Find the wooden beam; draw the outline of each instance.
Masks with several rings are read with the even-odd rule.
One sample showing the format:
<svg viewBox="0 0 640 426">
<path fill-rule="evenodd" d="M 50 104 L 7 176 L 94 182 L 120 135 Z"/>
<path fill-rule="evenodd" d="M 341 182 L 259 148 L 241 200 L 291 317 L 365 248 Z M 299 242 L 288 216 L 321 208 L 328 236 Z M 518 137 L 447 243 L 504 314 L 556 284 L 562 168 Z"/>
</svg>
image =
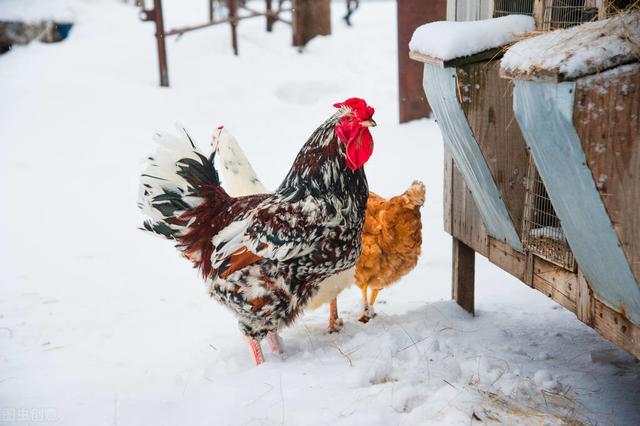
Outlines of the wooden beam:
<svg viewBox="0 0 640 426">
<path fill-rule="evenodd" d="M 475 251 L 461 241 L 453 237 L 453 262 L 452 285 L 452 298 L 464 309 L 473 315 L 475 314 L 474 303 L 475 259 Z"/>
<path fill-rule="evenodd" d="M 414 32 L 418 26 L 429 22 L 446 20 L 447 0 L 397 0 L 397 32 L 399 103 L 399 118 L 401 123 L 429 116 L 431 112 L 422 85 L 423 69 L 422 65 L 410 60 L 408 44 Z"/>
<path fill-rule="evenodd" d="M 592 327 L 593 327 L 593 317 L 595 309 L 593 293 L 588 284 L 588 283 L 581 270 L 578 270 L 578 279 L 577 283 L 578 287 L 576 305 L 576 315 L 579 320 Z"/>
<path fill-rule="evenodd" d="M 490 49 L 471 55 L 445 60 L 439 58 L 433 57 L 414 51 L 409 51 L 409 57 L 414 60 L 419 62 L 428 63 L 443 68 L 466 65 L 479 62 L 483 62 L 501 58 L 503 55 L 503 49 L 499 47 L 497 48 Z"/>
</svg>

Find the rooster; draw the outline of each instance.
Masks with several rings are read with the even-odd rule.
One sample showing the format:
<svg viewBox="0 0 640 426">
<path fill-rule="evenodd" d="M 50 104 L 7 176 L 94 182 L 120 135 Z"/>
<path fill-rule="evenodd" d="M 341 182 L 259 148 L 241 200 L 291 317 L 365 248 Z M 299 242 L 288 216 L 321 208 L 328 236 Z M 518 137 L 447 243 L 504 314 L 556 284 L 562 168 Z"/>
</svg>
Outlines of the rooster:
<svg viewBox="0 0 640 426">
<path fill-rule="evenodd" d="M 238 142 L 223 126 L 219 126 L 213 140 L 217 151 L 217 155 L 225 189 L 229 194 L 236 197 L 259 194 L 270 192 L 261 182 Z M 337 304 L 337 295 L 354 283 L 355 277 L 355 268 L 351 267 L 326 279 L 320 284 L 317 294 L 312 297 L 307 304 L 306 309 L 314 310 L 325 304 L 330 304 L 330 316 L 327 331 L 331 333 L 340 331 L 344 322 L 339 318 Z"/>
<path fill-rule="evenodd" d="M 265 362 L 260 343 L 266 336 L 272 351 L 280 352 L 278 330 L 294 321 L 325 278 L 353 267 L 361 252 L 361 235 L 368 196 L 368 186 L 363 167 L 373 152 L 373 141 L 369 128 L 376 125 L 372 118 L 374 111 L 363 99 L 351 98 L 335 105 L 339 110 L 314 131 L 299 153 L 281 185 L 271 194 L 232 197 L 224 191 L 214 165 L 215 149 L 209 157 L 199 151 L 184 129 L 181 137 L 157 133 L 158 151 L 148 158 L 147 167 L 140 180 L 139 206 L 149 218 L 144 223 L 145 230 L 174 241 L 179 251 L 199 269 L 208 286 L 209 294 L 236 314 L 241 332 L 245 337 L 256 365 Z"/>
<path fill-rule="evenodd" d="M 307 309 L 315 309 L 325 304 L 330 304 L 328 332 L 340 331 L 343 323 L 338 314 L 337 303 L 337 296 L 355 282 L 361 288 L 363 295 L 363 311 L 359 318 L 360 322 L 367 322 L 374 316 L 373 305 L 381 289 L 394 283 L 415 267 L 421 248 L 421 222 L 420 207 L 424 204 L 425 190 L 423 182 L 414 181 L 409 189 L 402 195 L 387 200 L 372 192 L 370 193 L 362 236 L 363 240 L 363 252 L 355 267 L 328 278 L 320 284 L 318 293 L 308 302 Z M 267 193 L 268 189 L 262 184 L 252 166 L 235 138 L 221 126 L 214 138 L 217 147 L 219 164 L 226 190 L 236 196 Z M 368 295 L 368 288 L 372 290 L 370 299 Z"/>
</svg>

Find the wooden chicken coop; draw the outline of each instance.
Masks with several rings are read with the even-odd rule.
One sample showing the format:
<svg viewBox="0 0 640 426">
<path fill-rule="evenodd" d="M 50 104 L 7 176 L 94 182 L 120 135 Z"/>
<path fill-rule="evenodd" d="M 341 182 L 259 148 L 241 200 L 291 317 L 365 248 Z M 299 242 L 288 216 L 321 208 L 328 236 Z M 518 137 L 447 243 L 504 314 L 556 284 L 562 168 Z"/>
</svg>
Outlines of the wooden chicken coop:
<svg viewBox="0 0 640 426">
<path fill-rule="evenodd" d="M 533 20 L 525 32 L 504 44 L 462 56 L 442 58 L 412 49 L 411 58 L 424 63 L 423 86 L 445 141 L 444 227 L 453 238 L 453 271 L 452 296 L 464 309 L 474 313 L 474 260 L 477 253 L 576 314 L 577 318 L 638 358 L 640 354 L 640 176 L 640 98 L 640 10 L 618 13 L 607 20 L 611 4 L 603 1 L 575 0 L 497 0 L 490 2 L 453 0 L 448 3 L 449 20 L 499 18 L 497 25 L 513 14 L 532 16 Z M 461 21 L 459 27 L 459 37 L 474 37 Z"/>
</svg>

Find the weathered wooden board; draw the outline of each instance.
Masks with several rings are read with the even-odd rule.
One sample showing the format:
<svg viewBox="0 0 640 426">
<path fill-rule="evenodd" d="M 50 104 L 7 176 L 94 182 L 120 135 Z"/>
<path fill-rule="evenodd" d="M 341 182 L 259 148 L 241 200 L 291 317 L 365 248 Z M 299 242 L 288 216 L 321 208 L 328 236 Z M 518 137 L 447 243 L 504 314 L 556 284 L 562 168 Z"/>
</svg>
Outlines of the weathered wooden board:
<svg viewBox="0 0 640 426">
<path fill-rule="evenodd" d="M 471 55 L 458 57 L 453 59 L 445 60 L 435 57 L 426 55 L 416 51 L 410 51 L 409 56 L 412 60 L 424 63 L 428 63 L 436 66 L 440 68 L 444 68 L 457 66 L 461 66 L 474 63 L 500 59 L 503 55 L 503 52 L 502 48 L 493 48 Z"/>
<path fill-rule="evenodd" d="M 314 37 L 320 35 L 331 35 L 331 4 L 330 0 L 293 0 L 293 17 L 292 21 L 293 31 L 293 45 L 299 47 L 303 47 Z"/>
<path fill-rule="evenodd" d="M 533 265 L 533 287 L 569 310 L 575 313 L 577 318 L 593 328 L 603 336 L 640 359 L 640 327 L 631 322 L 621 313 L 617 312 L 597 297 L 580 271 L 576 273 L 570 272 L 532 254 L 525 255 L 513 249 L 507 244 L 493 238 L 489 237 L 489 260 L 506 271 L 519 278 L 522 273 L 522 264 L 527 264 L 530 260 Z"/>
<path fill-rule="evenodd" d="M 640 359 L 640 327 L 634 324 L 598 298 L 591 288 L 580 270 L 576 273 L 570 272 L 530 253 L 524 254 L 515 250 L 506 243 L 487 236 L 473 199 L 450 155 L 445 153 L 445 179 L 445 217 L 449 214 L 449 222 L 453 230 L 452 235 L 486 257 L 493 263 L 502 269 L 527 283 L 567 309 L 575 313 L 578 319 L 595 329 L 604 337 L 610 340 Z M 460 294 L 460 283 L 453 280 L 452 294 L 455 300 Z M 470 305 L 467 294 L 465 304 Z"/>
<path fill-rule="evenodd" d="M 527 256 L 515 250 L 505 243 L 489 236 L 489 242 L 488 259 L 493 263 L 522 281 L 524 281 L 526 266 L 526 262 Z"/>
<path fill-rule="evenodd" d="M 446 0 L 397 0 L 397 16 L 398 65 L 399 101 L 399 117 L 401 123 L 429 116 L 431 111 L 422 87 L 422 65 L 410 59 L 408 44 L 416 28 L 423 24 L 446 19 Z"/>
<path fill-rule="evenodd" d="M 493 11 L 493 0 L 449 0 L 447 3 L 447 20 L 458 21 L 471 21 L 487 19 L 492 17 Z"/>
<path fill-rule="evenodd" d="M 474 307 L 475 267 L 475 251 L 458 239 L 454 237 L 452 247 L 452 260 L 453 264 L 452 283 L 452 298 L 464 309 L 473 315 L 475 314 Z"/>
<path fill-rule="evenodd" d="M 634 64 L 577 81 L 574 113 L 573 120 L 593 178 L 616 232 L 637 283 L 640 283 L 640 83 L 640 64 Z"/>
<path fill-rule="evenodd" d="M 499 72 L 500 66 L 497 60 L 466 65 L 457 68 L 458 92 L 461 104 L 476 140 L 479 145 L 510 216 L 519 235 L 521 235 L 526 189 L 526 180 L 528 165 L 528 153 L 525 141 L 513 112 L 513 83 L 500 77 Z"/>
<path fill-rule="evenodd" d="M 640 359 L 640 327 L 629 321 L 626 317 L 612 309 L 600 300 L 594 299 L 593 302 L 594 309 L 593 316 L 593 323 L 592 327 L 602 335 Z"/>
<path fill-rule="evenodd" d="M 576 273 L 569 272 L 563 268 L 556 265 L 534 255 L 534 260 L 533 265 L 534 269 L 533 274 L 533 288 L 535 288 L 560 304 L 567 309 L 575 313 L 578 287 L 578 278 Z"/>
<path fill-rule="evenodd" d="M 593 177 L 573 121 L 576 83 L 564 83 L 554 84 L 515 80 L 514 109 L 516 116 L 557 214 L 562 223 L 564 233 L 579 266 L 597 296 L 635 323 L 640 325 L 640 291 Z"/>
<path fill-rule="evenodd" d="M 452 226 L 452 207 L 453 189 L 452 185 L 453 181 L 453 171 L 454 169 L 452 156 L 446 146 L 444 148 L 444 173 L 443 179 L 444 183 L 443 202 L 443 220 L 445 233 L 446 232 L 453 235 Z"/>
<path fill-rule="evenodd" d="M 457 97 L 457 89 L 455 69 L 451 68 L 439 68 L 429 64 L 425 64 L 423 81 L 426 93 L 443 135 L 443 139 L 450 151 L 460 172 L 464 177 L 466 183 L 470 188 L 488 234 L 498 239 L 506 241 L 513 247 L 523 251 L 522 243 L 507 210 L 477 142 L 474 137 Z"/>
<path fill-rule="evenodd" d="M 488 236 L 482 219 L 471 192 L 466 185 L 464 180 L 453 160 L 451 160 L 452 178 L 451 213 L 451 234 L 484 256 L 488 256 Z"/>
</svg>

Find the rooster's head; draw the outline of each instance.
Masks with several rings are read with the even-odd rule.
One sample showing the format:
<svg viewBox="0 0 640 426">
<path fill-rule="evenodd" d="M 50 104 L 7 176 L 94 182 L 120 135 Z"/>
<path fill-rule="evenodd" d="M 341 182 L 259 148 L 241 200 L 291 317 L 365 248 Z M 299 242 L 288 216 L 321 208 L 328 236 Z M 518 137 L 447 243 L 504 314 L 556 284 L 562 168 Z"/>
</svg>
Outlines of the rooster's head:
<svg viewBox="0 0 640 426">
<path fill-rule="evenodd" d="M 334 106 L 344 111 L 343 115 L 340 118 L 335 130 L 338 137 L 346 146 L 346 163 L 350 170 L 356 170 L 361 167 L 367 162 L 371 155 L 373 150 L 373 140 L 369 128 L 377 125 L 372 118 L 374 113 L 374 108 L 368 105 L 363 99 L 357 98 L 350 98 L 343 102 L 334 104 Z"/>
</svg>

